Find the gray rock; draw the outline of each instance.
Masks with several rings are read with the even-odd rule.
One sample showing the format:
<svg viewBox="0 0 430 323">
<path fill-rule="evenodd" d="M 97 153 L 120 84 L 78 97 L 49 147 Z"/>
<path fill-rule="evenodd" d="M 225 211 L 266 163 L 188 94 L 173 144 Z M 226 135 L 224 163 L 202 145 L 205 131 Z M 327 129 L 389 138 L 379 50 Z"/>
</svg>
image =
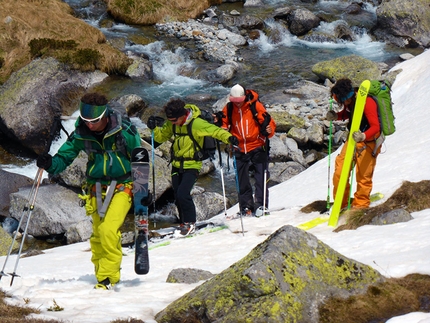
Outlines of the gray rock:
<svg viewBox="0 0 430 323">
<path fill-rule="evenodd" d="M 187 268 L 179 268 L 177 269 L 173 269 L 169 274 L 166 280 L 166 282 L 171 283 L 181 283 L 190 284 L 197 283 L 202 280 L 206 280 L 212 278 L 214 275 L 208 271 L 203 270 L 199 269 Z"/>
<path fill-rule="evenodd" d="M 378 39 L 391 42 L 400 47 L 413 47 L 421 46 L 427 48 L 430 46 L 430 11 L 427 1 L 390 0 L 392 1 L 383 1 L 376 11 L 378 26 L 374 32 Z"/>
<path fill-rule="evenodd" d="M 409 212 L 404 209 L 395 209 L 373 218 L 370 224 L 377 225 L 395 224 L 396 223 L 407 222 L 413 219 L 413 218 Z"/>
<path fill-rule="evenodd" d="M 265 241 L 257 246 L 245 257 L 208 281 L 204 283 L 171 304 L 154 317 L 158 323 L 195 322 L 227 322 L 231 323 L 248 321 L 256 323 L 277 322 L 319 323 L 318 307 L 330 297 L 341 298 L 364 294 L 370 285 L 385 281 L 384 277 L 370 267 L 341 255 L 309 233 L 291 226 L 284 226 L 274 233 Z"/>
<path fill-rule="evenodd" d="M 28 228 L 28 233 L 33 236 L 38 237 L 61 234 L 65 233 L 71 226 L 87 219 L 85 208 L 79 206 L 79 199 L 76 193 L 57 184 L 51 185 L 41 185 L 38 190 L 34 204 L 34 208 L 32 212 L 22 212 L 25 206 L 29 204 L 28 197 L 30 188 L 22 188 L 17 192 L 11 194 L 10 209 L 10 213 L 12 217 L 19 221 L 24 215 L 23 223 L 27 222 L 30 215 L 31 217 Z"/>
<path fill-rule="evenodd" d="M 19 188 L 32 185 L 33 181 L 29 178 L 25 176 L 13 173 L 0 169 L 0 216 L 7 217 L 9 216 L 10 200 L 10 193 L 18 192 Z"/>
<path fill-rule="evenodd" d="M 92 222 L 90 217 L 87 217 L 87 219 L 79 222 L 70 226 L 67 230 L 65 234 L 67 244 L 71 244 L 79 242 L 87 241 L 91 236 L 92 232 Z"/>
<path fill-rule="evenodd" d="M 11 76 L 0 89 L 0 119 L 2 123 L 3 132 L 14 142 L 18 143 L 27 149 L 39 154 L 43 152 L 52 140 L 51 132 L 52 126 L 61 115 L 68 115 L 76 111 L 80 98 L 90 86 L 102 81 L 108 75 L 100 72 L 84 73 L 68 69 L 53 58 L 35 60 Z M 59 129 L 54 133 L 58 135 Z"/>
</svg>

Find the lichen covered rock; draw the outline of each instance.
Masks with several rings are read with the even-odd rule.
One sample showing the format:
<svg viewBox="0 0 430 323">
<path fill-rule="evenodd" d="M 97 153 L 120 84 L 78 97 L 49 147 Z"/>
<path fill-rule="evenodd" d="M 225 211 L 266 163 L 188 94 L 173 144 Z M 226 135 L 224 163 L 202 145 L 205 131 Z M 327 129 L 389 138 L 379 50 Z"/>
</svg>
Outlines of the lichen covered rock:
<svg viewBox="0 0 430 323">
<path fill-rule="evenodd" d="M 307 323 L 318 322 L 319 317 L 318 310 L 319 305 L 330 297 L 339 297 L 344 298 L 365 292 L 368 286 L 386 280 L 379 273 L 368 266 L 347 258 L 336 252 L 312 235 L 295 227 L 287 225 L 275 232 L 265 241 L 256 247 L 245 257 L 224 271 L 174 302 L 155 316 L 158 323 L 193 322 L 250 322 L 300 322 Z"/>
</svg>

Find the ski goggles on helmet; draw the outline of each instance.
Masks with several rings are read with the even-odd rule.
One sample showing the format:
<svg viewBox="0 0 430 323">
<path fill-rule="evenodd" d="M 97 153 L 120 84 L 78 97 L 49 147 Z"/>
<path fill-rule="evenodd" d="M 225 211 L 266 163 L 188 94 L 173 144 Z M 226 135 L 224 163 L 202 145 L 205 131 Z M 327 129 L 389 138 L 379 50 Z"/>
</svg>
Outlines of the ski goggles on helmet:
<svg viewBox="0 0 430 323">
<path fill-rule="evenodd" d="M 107 110 L 107 106 L 105 105 L 100 106 L 92 105 L 81 102 L 80 105 L 80 116 L 83 121 L 94 124 L 99 122 L 103 117 L 105 114 Z"/>
</svg>

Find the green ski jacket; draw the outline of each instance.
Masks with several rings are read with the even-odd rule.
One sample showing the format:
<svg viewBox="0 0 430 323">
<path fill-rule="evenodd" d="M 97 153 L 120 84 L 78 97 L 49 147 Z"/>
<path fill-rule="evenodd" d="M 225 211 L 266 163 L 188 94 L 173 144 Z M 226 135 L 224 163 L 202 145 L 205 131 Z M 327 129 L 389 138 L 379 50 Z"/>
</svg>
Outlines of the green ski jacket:
<svg viewBox="0 0 430 323">
<path fill-rule="evenodd" d="M 53 157 L 51 166 L 46 172 L 53 174 L 59 174 L 68 167 L 78 155 L 82 151 L 86 151 L 88 158 L 86 173 L 88 185 L 99 181 L 103 184 L 109 184 L 114 178 L 119 183 L 131 182 L 131 166 L 130 157 L 133 149 L 140 146 L 141 140 L 136 128 L 131 124 L 129 120 L 122 120 L 121 115 L 117 112 L 109 109 L 108 112 L 109 121 L 107 126 L 107 130 L 100 142 L 97 140 L 96 135 L 89 130 L 79 117 L 75 124 L 75 130 L 71 135 L 69 139 L 64 143 Z"/>
</svg>

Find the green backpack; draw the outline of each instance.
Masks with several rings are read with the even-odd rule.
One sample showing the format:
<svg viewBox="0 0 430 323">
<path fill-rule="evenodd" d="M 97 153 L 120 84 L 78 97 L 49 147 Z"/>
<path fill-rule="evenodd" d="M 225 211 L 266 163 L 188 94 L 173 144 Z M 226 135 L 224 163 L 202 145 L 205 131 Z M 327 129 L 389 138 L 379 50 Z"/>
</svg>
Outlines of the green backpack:
<svg viewBox="0 0 430 323">
<path fill-rule="evenodd" d="M 369 95 L 374 99 L 377 104 L 378 108 L 378 114 L 380 122 L 381 129 L 381 133 L 385 136 L 389 136 L 395 132 L 395 118 L 393 112 L 393 105 L 391 97 L 391 85 L 387 80 L 381 81 L 375 80 L 371 80 L 370 83 Z"/>
</svg>

